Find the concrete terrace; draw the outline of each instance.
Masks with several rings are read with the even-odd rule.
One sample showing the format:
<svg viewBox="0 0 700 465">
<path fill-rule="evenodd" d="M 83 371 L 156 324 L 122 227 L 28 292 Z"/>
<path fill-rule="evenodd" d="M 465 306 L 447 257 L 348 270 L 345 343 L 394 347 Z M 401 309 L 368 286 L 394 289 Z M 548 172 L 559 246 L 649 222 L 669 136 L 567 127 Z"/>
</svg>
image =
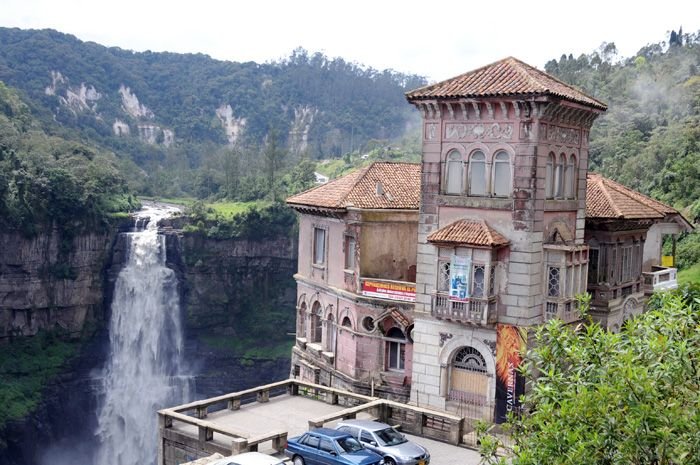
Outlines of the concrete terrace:
<svg viewBox="0 0 700 465">
<path fill-rule="evenodd" d="M 399 426 L 408 438 L 426 446 L 431 451 L 431 465 L 476 465 L 479 461 L 479 453 L 462 446 L 462 419 L 449 414 L 338 390 L 291 379 L 276 383 L 162 410 L 159 413 L 159 465 L 177 465 L 216 453 L 228 455 L 254 450 L 281 457 L 287 438 L 299 435 L 313 427 L 324 426 L 333 427 L 339 420 L 347 418 L 373 418 Z"/>
</svg>

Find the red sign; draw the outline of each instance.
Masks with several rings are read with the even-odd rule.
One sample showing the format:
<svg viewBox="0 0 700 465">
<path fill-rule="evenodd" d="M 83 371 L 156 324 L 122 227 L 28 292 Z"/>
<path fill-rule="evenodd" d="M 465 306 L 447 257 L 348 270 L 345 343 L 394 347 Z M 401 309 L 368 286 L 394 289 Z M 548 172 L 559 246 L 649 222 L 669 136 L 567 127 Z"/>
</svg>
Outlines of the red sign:
<svg viewBox="0 0 700 465">
<path fill-rule="evenodd" d="M 392 300 L 415 302 L 416 292 L 415 284 L 409 283 L 402 283 L 367 280 L 362 282 L 362 295 L 366 296 L 375 297 Z"/>
</svg>

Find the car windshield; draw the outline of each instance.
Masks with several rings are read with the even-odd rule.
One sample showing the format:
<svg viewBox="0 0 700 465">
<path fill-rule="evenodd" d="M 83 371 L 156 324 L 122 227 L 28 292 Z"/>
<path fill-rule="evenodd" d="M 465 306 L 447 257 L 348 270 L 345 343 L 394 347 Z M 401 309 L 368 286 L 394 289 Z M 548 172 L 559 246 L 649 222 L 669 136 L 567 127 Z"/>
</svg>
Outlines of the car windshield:
<svg viewBox="0 0 700 465">
<path fill-rule="evenodd" d="M 407 441 L 401 434 L 392 428 L 386 428 L 386 429 L 375 432 L 380 441 L 386 446 L 392 446 L 396 445 L 401 444 Z"/>
<path fill-rule="evenodd" d="M 337 441 L 343 451 L 350 453 L 358 451 L 363 449 L 363 447 L 355 438 L 351 437 L 344 437 L 346 438 L 341 438 Z"/>
</svg>

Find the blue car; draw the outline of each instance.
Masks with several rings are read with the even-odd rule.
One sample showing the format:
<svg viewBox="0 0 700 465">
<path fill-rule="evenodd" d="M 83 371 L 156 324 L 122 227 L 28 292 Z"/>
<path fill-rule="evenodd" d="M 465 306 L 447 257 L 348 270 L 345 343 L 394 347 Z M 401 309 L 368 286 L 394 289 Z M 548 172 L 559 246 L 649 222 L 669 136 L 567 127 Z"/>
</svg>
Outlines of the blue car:
<svg viewBox="0 0 700 465">
<path fill-rule="evenodd" d="M 383 457 L 363 447 L 356 439 L 346 432 L 325 428 L 317 428 L 300 436 L 288 439 L 285 454 L 293 460 L 294 465 L 384 465 Z"/>
</svg>

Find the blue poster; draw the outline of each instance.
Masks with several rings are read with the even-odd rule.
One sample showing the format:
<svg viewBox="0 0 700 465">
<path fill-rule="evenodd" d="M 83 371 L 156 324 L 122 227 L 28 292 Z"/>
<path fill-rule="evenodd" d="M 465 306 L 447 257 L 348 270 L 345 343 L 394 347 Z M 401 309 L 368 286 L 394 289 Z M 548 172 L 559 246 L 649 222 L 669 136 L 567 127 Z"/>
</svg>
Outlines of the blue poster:
<svg viewBox="0 0 700 465">
<path fill-rule="evenodd" d="M 471 258 L 452 255 L 450 267 L 450 286 L 449 299 L 455 301 L 466 301 L 470 296 L 470 282 Z"/>
</svg>

